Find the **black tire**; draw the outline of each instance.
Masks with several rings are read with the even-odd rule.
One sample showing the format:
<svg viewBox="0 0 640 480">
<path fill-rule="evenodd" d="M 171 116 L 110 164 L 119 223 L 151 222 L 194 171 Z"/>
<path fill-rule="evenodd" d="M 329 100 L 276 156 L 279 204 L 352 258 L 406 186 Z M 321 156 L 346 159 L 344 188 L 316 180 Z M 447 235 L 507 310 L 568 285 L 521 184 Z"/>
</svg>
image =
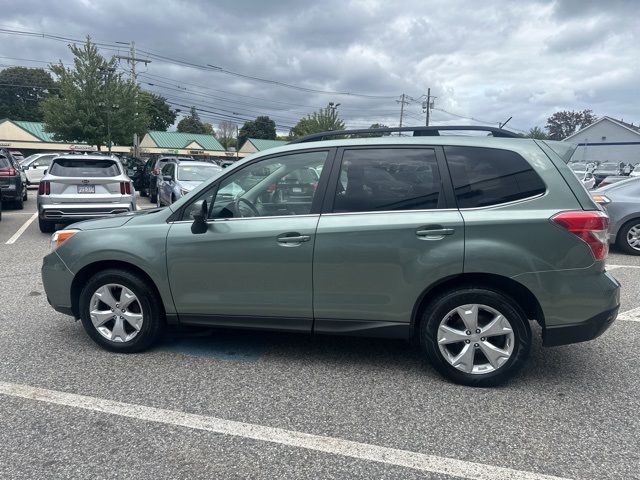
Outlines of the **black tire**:
<svg viewBox="0 0 640 480">
<path fill-rule="evenodd" d="M 20 197 L 20 198 L 14 201 L 14 208 L 18 210 L 20 210 L 24 209 L 24 202 L 23 197 Z"/>
<path fill-rule="evenodd" d="M 25 184 L 24 188 L 22 200 L 24 201 L 28 201 L 28 190 L 26 185 Z"/>
<path fill-rule="evenodd" d="M 53 233 L 55 230 L 55 223 L 50 221 L 42 220 L 44 219 L 40 218 L 38 220 L 39 224 L 39 228 L 42 233 Z"/>
<path fill-rule="evenodd" d="M 166 322 L 161 302 L 155 293 L 155 288 L 145 279 L 133 273 L 124 270 L 110 269 L 99 272 L 90 278 L 80 294 L 79 303 L 81 320 L 85 330 L 92 340 L 106 350 L 122 353 L 133 353 L 143 351 L 153 346 L 162 336 L 166 326 Z M 138 299 L 144 319 L 141 329 L 134 338 L 127 342 L 113 342 L 101 335 L 93 325 L 90 316 L 89 309 L 91 298 L 98 289 L 107 284 L 116 284 L 123 285 L 134 293 Z"/>
<path fill-rule="evenodd" d="M 140 196 L 143 197 L 148 197 L 148 193 L 147 188 L 142 188 L 140 191 Z"/>
<path fill-rule="evenodd" d="M 627 238 L 630 230 L 635 227 L 640 229 L 640 218 L 626 222 L 621 228 L 618 233 L 616 240 L 617 245 L 624 253 L 632 255 L 640 255 L 640 249 L 635 249 L 628 243 Z"/>
<path fill-rule="evenodd" d="M 158 195 L 156 190 L 156 192 L 151 192 L 150 190 L 149 198 L 151 203 L 157 203 L 158 199 Z"/>
<path fill-rule="evenodd" d="M 171 204 L 172 204 L 176 202 L 176 198 L 174 194 L 172 194 L 171 199 Z"/>
<path fill-rule="evenodd" d="M 445 377 L 459 384 L 476 387 L 489 387 L 496 386 L 506 381 L 518 372 L 526 362 L 530 351 L 532 339 L 530 326 L 526 316 L 516 302 L 509 297 L 500 292 L 473 286 L 469 286 L 444 293 L 433 300 L 424 311 L 421 321 L 419 333 L 421 345 L 435 369 Z M 510 322 L 514 336 L 513 350 L 508 360 L 496 369 L 490 372 L 476 374 L 463 372 L 450 364 L 441 353 L 437 338 L 437 333 L 441 322 L 451 311 L 460 306 L 469 304 L 485 305 L 498 311 Z"/>
</svg>

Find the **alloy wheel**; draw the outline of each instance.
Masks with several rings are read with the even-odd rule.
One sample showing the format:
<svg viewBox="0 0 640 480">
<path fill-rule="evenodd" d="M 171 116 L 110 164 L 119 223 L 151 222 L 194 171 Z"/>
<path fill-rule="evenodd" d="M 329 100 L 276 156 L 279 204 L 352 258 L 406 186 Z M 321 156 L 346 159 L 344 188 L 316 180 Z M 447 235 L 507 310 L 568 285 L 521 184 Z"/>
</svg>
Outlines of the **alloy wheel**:
<svg viewBox="0 0 640 480">
<path fill-rule="evenodd" d="M 486 305 L 478 304 L 467 304 L 458 307 L 450 311 L 440 322 L 437 333 L 437 341 L 440 352 L 445 360 L 456 369 L 469 374 L 484 374 L 492 372 L 503 366 L 510 358 L 514 350 L 515 340 L 513 329 L 509 321 L 497 310 Z"/>
<path fill-rule="evenodd" d="M 113 342 L 124 343 L 133 340 L 141 330 L 144 321 L 142 307 L 138 298 L 131 290 L 121 284 L 106 284 L 97 289 L 92 296 L 90 301 L 89 310 L 91 321 L 96 330 L 105 338 Z"/>
</svg>

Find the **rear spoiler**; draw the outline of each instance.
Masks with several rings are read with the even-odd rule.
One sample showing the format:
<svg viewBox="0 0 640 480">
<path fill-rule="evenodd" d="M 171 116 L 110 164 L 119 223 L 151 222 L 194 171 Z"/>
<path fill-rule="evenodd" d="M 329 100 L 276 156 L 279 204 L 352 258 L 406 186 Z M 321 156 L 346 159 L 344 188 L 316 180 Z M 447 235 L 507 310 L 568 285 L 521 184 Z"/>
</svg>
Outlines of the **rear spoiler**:
<svg viewBox="0 0 640 480">
<path fill-rule="evenodd" d="M 563 141 L 551 140 L 540 140 L 556 153 L 564 162 L 566 164 L 570 162 L 572 157 L 578 146 L 576 143 L 567 142 Z"/>
</svg>

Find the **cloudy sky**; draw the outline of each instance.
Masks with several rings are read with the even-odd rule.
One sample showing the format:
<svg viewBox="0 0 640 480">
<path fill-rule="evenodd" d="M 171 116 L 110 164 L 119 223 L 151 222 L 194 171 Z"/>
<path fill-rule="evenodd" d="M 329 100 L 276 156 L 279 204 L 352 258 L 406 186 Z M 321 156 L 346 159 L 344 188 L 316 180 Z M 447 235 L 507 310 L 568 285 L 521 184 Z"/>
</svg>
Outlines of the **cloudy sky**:
<svg viewBox="0 0 640 480">
<path fill-rule="evenodd" d="M 101 44 L 103 55 L 126 54 L 128 47 L 115 42 L 135 41 L 139 56 L 153 60 L 148 66 L 138 65 L 140 85 L 169 99 L 176 108 L 199 107 L 203 118 L 215 124 L 222 119 L 233 119 L 239 123 L 264 113 L 272 117 L 283 132 L 296 123 L 299 118 L 330 102 L 340 103 L 339 111 L 350 127 L 365 127 L 375 122 L 398 125 L 402 92 L 414 99 L 406 107 L 405 124 L 418 125 L 425 123 L 420 101 L 429 86 L 435 98 L 432 124 L 495 124 L 512 116 L 509 127 L 526 131 L 558 110 L 591 108 L 598 115 L 608 115 L 636 123 L 640 122 L 640 18 L 637 0 L 481 1 L 463 0 L 325 0 L 309 2 L 298 0 L 69 0 L 54 2 L 47 0 L 0 0 L 3 14 L 0 23 L 0 66 L 44 66 L 53 61 L 69 62 L 68 39 L 81 39 L 88 35 Z M 18 32 L 38 32 L 65 37 L 60 40 L 27 35 Z"/>
</svg>

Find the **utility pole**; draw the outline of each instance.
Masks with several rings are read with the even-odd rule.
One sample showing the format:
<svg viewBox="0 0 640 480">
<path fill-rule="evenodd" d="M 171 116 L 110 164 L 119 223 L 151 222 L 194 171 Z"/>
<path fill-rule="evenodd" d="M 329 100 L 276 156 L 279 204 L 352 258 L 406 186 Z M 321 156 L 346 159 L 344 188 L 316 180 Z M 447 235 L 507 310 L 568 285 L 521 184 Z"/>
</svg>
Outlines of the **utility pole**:
<svg viewBox="0 0 640 480">
<path fill-rule="evenodd" d="M 434 103 L 434 99 L 438 97 L 432 96 L 430 94 L 430 88 L 428 88 L 426 98 L 422 105 L 423 110 L 426 114 L 426 126 L 429 126 L 430 120 L 430 111 L 433 107 Z"/>
<path fill-rule="evenodd" d="M 406 95 L 403 93 L 400 100 L 396 100 L 397 103 L 400 103 L 401 106 L 400 111 L 399 127 L 401 128 L 403 124 L 404 106 L 404 105 L 409 103 L 406 99 Z M 398 133 L 401 134 L 401 132 Z"/>
<path fill-rule="evenodd" d="M 115 72 L 115 68 L 111 67 L 100 67 L 104 82 L 103 86 L 105 95 L 105 102 L 99 102 L 98 105 L 106 109 L 107 145 L 108 143 L 108 153 L 111 154 L 112 145 L 111 136 L 111 111 L 120 107 L 112 102 L 112 94 L 110 84 L 111 77 Z"/>
<path fill-rule="evenodd" d="M 135 42 L 131 40 L 128 44 L 130 47 L 130 55 L 116 55 L 116 58 L 120 60 L 126 60 L 130 67 L 130 79 L 138 86 L 137 80 L 136 63 L 144 63 L 146 67 L 152 60 L 140 58 L 136 56 Z M 134 133 L 133 138 L 133 155 L 137 157 L 139 156 L 139 139 L 137 133 Z M 136 102 L 135 115 L 138 116 L 137 105 L 138 107 L 137 98 L 137 93 L 136 95 Z M 122 44 L 127 44 L 126 42 L 115 42 Z"/>
</svg>

